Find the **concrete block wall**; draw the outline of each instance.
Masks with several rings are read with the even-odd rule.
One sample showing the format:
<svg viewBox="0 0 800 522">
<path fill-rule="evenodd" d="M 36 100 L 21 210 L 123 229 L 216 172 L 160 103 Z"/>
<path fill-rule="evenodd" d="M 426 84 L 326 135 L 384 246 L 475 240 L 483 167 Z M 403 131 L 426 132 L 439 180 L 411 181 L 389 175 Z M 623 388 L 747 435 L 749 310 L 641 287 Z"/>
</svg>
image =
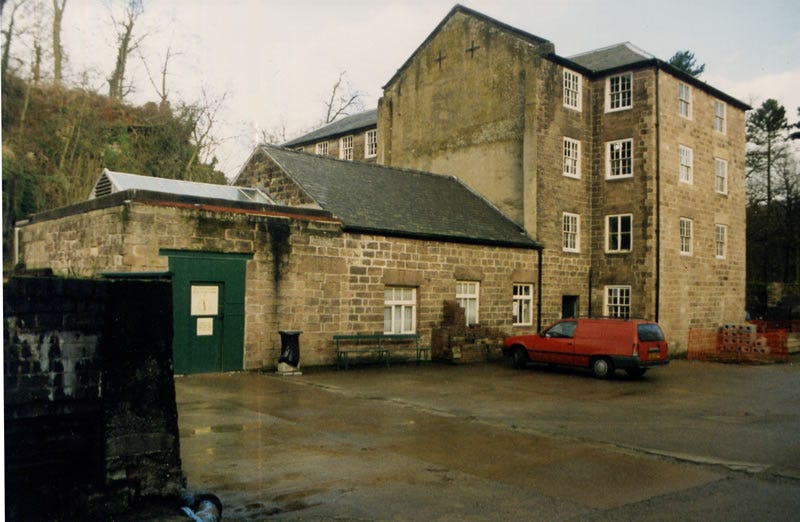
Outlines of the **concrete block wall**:
<svg viewBox="0 0 800 522">
<path fill-rule="evenodd" d="M 14 277 L 4 286 L 4 357 L 6 461 L 6 515 L 9 520 L 106 518 L 122 511 L 147 498 L 177 496 L 184 485 L 180 462 L 177 418 L 171 360 L 171 293 L 169 283 L 92 281 L 75 279 Z"/>
</svg>

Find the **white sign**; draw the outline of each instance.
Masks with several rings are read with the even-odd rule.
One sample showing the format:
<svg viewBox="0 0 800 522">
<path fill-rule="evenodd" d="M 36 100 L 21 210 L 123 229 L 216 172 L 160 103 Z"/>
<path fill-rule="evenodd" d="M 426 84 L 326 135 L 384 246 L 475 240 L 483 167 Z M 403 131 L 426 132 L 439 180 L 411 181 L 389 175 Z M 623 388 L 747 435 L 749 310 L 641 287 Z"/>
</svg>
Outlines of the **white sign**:
<svg viewBox="0 0 800 522">
<path fill-rule="evenodd" d="M 192 285 L 191 290 L 191 316 L 210 316 L 218 314 L 219 287 L 215 285 Z"/>
<path fill-rule="evenodd" d="M 201 317 L 197 319 L 197 336 L 213 336 L 213 318 L 209 317 Z"/>
</svg>

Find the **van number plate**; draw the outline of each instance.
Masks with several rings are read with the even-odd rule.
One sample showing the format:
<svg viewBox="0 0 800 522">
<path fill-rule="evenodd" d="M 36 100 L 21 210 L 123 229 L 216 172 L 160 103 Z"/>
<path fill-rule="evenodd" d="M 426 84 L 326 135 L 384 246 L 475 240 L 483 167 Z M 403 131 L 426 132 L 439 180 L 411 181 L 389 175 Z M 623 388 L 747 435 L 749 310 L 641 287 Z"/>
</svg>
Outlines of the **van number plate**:
<svg viewBox="0 0 800 522">
<path fill-rule="evenodd" d="M 660 352 L 651 352 L 648 354 L 648 358 L 651 359 L 658 359 L 661 357 Z"/>
</svg>

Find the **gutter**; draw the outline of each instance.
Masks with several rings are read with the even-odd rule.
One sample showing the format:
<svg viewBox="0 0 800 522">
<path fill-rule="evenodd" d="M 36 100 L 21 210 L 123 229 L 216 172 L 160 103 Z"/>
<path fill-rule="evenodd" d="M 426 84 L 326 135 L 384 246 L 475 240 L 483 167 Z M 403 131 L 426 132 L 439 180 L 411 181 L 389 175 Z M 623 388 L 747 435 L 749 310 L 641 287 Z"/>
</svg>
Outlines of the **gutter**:
<svg viewBox="0 0 800 522">
<path fill-rule="evenodd" d="M 542 332 L 542 290 L 543 270 L 542 266 L 543 252 L 543 248 L 539 247 L 537 250 L 537 276 L 538 280 L 537 287 L 537 333 Z"/>
</svg>

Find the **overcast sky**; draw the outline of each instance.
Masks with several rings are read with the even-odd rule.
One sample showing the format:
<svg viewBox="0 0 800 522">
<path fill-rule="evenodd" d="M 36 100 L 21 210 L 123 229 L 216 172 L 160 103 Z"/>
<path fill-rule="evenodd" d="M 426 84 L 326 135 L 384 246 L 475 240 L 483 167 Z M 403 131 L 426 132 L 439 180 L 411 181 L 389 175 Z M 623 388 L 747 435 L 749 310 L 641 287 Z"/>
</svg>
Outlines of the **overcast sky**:
<svg viewBox="0 0 800 522">
<path fill-rule="evenodd" d="M 230 177 L 236 174 L 252 149 L 255 133 L 285 127 L 288 139 L 315 128 L 324 116 L 324 101 L 342 70 L 354 90 L 361 92 L 365 108 L 375 108 L 382 87 L 456 4 L 443 0 L 144 0 L 144 13 L 137 24 L 137 34 L 145 35 L 140 48 L 152 71 L 157 72 L 168 46 L 177 54 L 170 63 L 168 85 L 171 100 L 196 101 L 202 89 L 225 100 L 216 134 L 225 142 L 219 153 L 220 167 Z M 470 0 L 463 5 L 554 43 L 557 55 L 568 56 L 626 41 L 666 61 L 678 50 L 690 49 L 707 69 L 700 79 L 753 106 L 770 97 L 785 105 L 790 122 L 796 121 L 800 97 L 800 3 L 796 0 L 729 1 L 682 0 Z M 91 70 L 92 84 L 106 92 L 104 80 L 113 68 L 115 45 L 108 7 L 102 0 L 68 0 L 64 22 L 64 44 L 71 72 Z M 137 104 L 158 99 L 138 56 L 134 57 L 128 72 L 136 89 L 126 99 Z M 122 0 L 113 0 L 118 9 Z"/>
</svg>

